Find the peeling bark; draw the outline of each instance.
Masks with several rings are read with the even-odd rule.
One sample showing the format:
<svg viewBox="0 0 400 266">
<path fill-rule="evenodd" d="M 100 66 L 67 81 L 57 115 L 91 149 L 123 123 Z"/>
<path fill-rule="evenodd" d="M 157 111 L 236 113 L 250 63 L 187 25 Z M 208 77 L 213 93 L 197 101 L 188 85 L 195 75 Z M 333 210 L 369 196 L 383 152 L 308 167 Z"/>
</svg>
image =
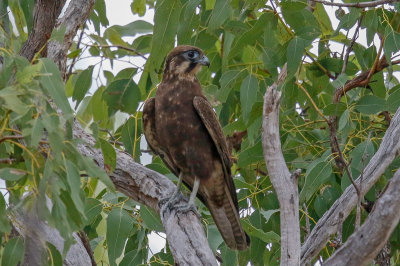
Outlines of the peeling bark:
<svg viewBox="0 0 400 266">
<path fill-rule="evenodd" d="M 344 221 L 357 204 L 357 195 L 354 186 L 349 186 L 317 223 L 302 247 L 301 260 L 301 265 L 311 261 L 320 252 L 327 242 L 330 236 L 336 233 L 341 225 L 339 217 L 343 217 Z M 361 188 L 361 196 L 365 195 L 377 181 L 394 159 L 400 152 L 400 107 L 393 117 L 390 125 L 385 134 L 378 150 L 363 171 L 363 182 Z M 360 186 L 360 176 L 355 182 L 359 188 Z"/>
<path fill-rule="evenodd" d="M 300 261 L 300 235 L 299 212 L 299 199 L 297 182 L 297 178 L 300 173 L 297 171 L 292 175 L 288 169 L 282 153 L 279 131 L 279 105 L 281 92 L 277 91 L 277 85 L 276 83 L 267 89 L 264 98 L 262 133 L 262 140 L 264 157 L 270 178 L 277 195 L 279 201 L 280 207 L 281 235 L 281 265 L 299 265 Z M 280 75 L 278 83 L 285 79 L 286 73 L 286 67 L 284 67 Z"/>
<path fill-rule="evenodd" d="M 370 214 L 362 226 L 355 232 L 351 235 L 344 245 L 331 256 L 323 265 L 325 266 L 336 265 L 359 266 L 366 265 L 372 261 L 386 244 L 391 234 L 397 225 L 400 219 L 400 170 L 397 171 L 388 184 L 385 192 L 377 201 L 374 209 Z"/>
<path fill-rule="evenodd" d="M 36 0 L 34 10 L 33 26 L 32 30 L 29 35 L 27 40 L 22 47 L 20 51 L 20 55 L 26 57 L 30 61 L 34 58 L 35 54 L 42 50 L 44 56 L 46 51 L 45 47 L 46 43 L 50 37 L 55 25 L 57 19 L 64 5 L 66 0 Z"/>
</svg>

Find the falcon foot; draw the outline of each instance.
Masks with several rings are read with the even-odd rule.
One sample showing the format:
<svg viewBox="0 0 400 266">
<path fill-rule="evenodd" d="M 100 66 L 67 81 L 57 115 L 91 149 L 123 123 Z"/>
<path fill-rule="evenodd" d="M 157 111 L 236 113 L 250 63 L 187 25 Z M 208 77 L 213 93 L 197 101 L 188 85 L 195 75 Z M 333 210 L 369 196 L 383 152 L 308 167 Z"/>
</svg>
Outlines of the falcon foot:
<svg viewBox="0 0 400 266">
<path fill-rule="evenodd" d="M 185 205 L 181 205 L 175 206 L 176 211 L 178 212 L 185 213 L 185 214 L 191 211 L 199 218 L 201 218 L 200 213 L 199 213 L 195 204 L 193 204 L 189 203 Z"/>
<path fill-rule="evenodd" d="M 183 199 L 183 195 L 177 191 L 176 190 L 173 195 L 161 198 L 159 202 L 159 206 L 161 207 L 161 206 L 165 205 L 165 207 L 170 209 L 174 207 L 177 203 Z"/>
</svg>

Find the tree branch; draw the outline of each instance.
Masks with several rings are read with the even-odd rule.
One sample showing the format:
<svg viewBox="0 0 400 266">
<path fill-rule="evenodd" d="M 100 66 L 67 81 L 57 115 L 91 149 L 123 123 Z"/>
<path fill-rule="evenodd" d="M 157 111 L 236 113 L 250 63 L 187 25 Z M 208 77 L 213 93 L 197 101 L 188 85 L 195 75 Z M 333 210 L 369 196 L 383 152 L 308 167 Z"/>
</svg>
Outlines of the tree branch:
<svg viewBox="0 0 400 266">
<path fill-rule="evenodd" d="M 61 27 L 65 27 L 64 41 L 61 43 L 57 41 L 50 41 L 48 45 L 48 57 L 54 60 L 58 66 L 64 78 L 66 77 L 66 64 L 67 58 L 66 56 L 71 45 L 72 45 L 73 39 L 76 35 L 78 30 L 83 24 L 86 20 L 90 13 L 95 2 L 95 0 L 89 0 L 85 1 L 81 0 L 72 0 L 68 6 L 63 17 L 58 20 L 56 25 L 56 29 L 60 29 Z"/>
<path fill-rule="evenodd" d="M 25 265 L 34 266 L 39 266 L 44 265 L 44 258 L 46 258 L 42 255 L 47 253 L 46 246 L 46 242 L 53 244 L 62 255 L 63 252 L 65 241 L 57 229 L 51 227 L 39 219 L 37 215 L 40 212 L 39 209 L 44 207 L 33 204 L 30 209 L 22 208 L 12 208 L 16 211 L 11 212 L 13 225 L 19 235 L 23 236 L 25 240 Z M 63 265 L 69 266 L 70 265 L 92 265 L 91 259 L 77 233 L 73 234 L 75 242 L 68 251 L 64 260 Z M 47 199 L 47 208 L 51 210 L 51 201 Z"/>
<path fill-rule="evenodd" d="M 30 61 L 34 58 L 35 54 L 42 50 L 50 37 L 57 19 L 64 5 L 66 0 L 36 0 L 34 10 L 33 26 L 32 30 L 29 35 L 27 40 L 22 47 L 20 51 L 20 55 L 26 57 Z"/>
<path fill-rule="evenodd" d="M 268 88 L 264 96 L 262 135 L 262 142 L 265 162 L 273 185 L 277 195 L 280 205 L 281 237 L 281 265 L 299 265 L 300 261 L 300 236 L 299 213 L 299 203 L 297 181 L 297 170 L 292 176 L 289 171 L 285 162 L 282 152 L 279 131 L 279 105 L 281 93 L 277 90 L 277 86 L 284 80 L 287 74 L 286 64 L 281 72 L 277 82 Z"/>
<path fill-rule="evenodd" d="M 334 6 L 343 7 L 353 7 L 358 8 L 375 7 L 379 5 L 388 4 L 398 2 L 398 0 L 380 0 L 367 2 L 347 3 L 336 3 L 328 1 L 320 0 L 311 0 L 309 1 L 320 3 L 324 5 Z"/>
<path fill-rule="evenodd" d="M 400 219 L 400 194 L 398 193 L 400 189 L 400 168 L 388 183 L 386 190 L 382 196 L 377 201 L 375 207 L 359 230 L 358 230 L 350 236 L 344 245 L 338 250 L 323 264 L 324 266 L 335 265 L 366 265 L 373 260 L 385 245 Z"/>
<path fill-rule="evenodd" d="M 196 216 L 177 213 L 173 210 L 168 210 L 160 214 L 167 235 L 167 239 L 176 263 L 180 265 L 216 265 L 216 260 L 208 244 L 200 219 Z M 115 171 L 109 175 L 116 188 L 127 196 L 160 212 L 163 206 L 159 206 L 159 200 L 172 193 L 176 187 L 168 178 L 144 167 L 133 160 L 130 155 L 122 151 L 116 150 L 117 156 L 117 165 Z M 72 0 L 64 15 L 57 24 L 58 29 L 63 26 L 67 28 L 66 29 L 63 43 L 53 41 L 49 43 L 48 53 L 48 57 L 55 61 L 64 75 L 66 70 L 66 55 L 74 37 L 79 29 L 87 18 L 94 3 L 94 0 L 87 1 L 81 0 Z M 73 132 L 74 137 L 85 140 L 86 144 L 79 145 L 78 148 L 82 155 L 92 158 L 100 167 L 104 168 L 103 156 L 101 152 L 94 148 L 95 141 L 93 137 L 84 131 L 79 123 L 74 121 Z M 183 200 L 178 204 L 184 204 Z"/>
<path fill-rule="evenodd" d="M 339 228 L 340 224 L 341 216 L 343 221 L 357 204 L 358 198 L 354 186 L 348 186 L 341 196 L 323 216 L 318 222 L 305 242 L 302 247 L 301 258 L 301 263 L 302 265 L 312 260 L 321 250 L 325 245 L 331 235 L 335 234 Z M 363 171 L 363 183 L 360 188 L 360 176 L 355 182 L 360 189 L 361 187 L 360 193 L 363 197 L 377 181 L 394 159 L 400 152 L 400 108 L 399 108 L 393 118 L 390 125 L 385 134 L 378 150 Z"/>
<path fill-rule="evenodd" d="M 166 232 L 168 242 L 176 263 L 179 265 L 216 265 L 216 260 L 210 248 L 201 223 L 199 218 L 191 212 L 185 214 L 166 208 L 160 204 L 160 200 L 171 195 L 176 188 L 172 181 L 166 177 L 143 166 L 135 162 L 130 155 L 117 149 L 117 165 L 115 171 L 109 175 L 117 190 L 118 190 L 136 201 L 152 208 L 159 212 Z M 100 150 L 93 148 L 95 143 L 94 138 L 83 130 L 79 123 L 75 121 L 73 129 L 74 137 L 85 140 L 87 144 L 79 144 L 78 149 L 82 155 L 92 158 L 100 167 L 104 168 L 103 156 Z M 181 205 L 188 204 L 182 198 L 176 205 Z"/>
<path fill-rule="evenodd" d="M 337 88 L 333 97 L 333 104 L 339 103 L 342 97 L 349 91 L 354 88 L 359 87 L 364 87 L 368 85 L 373 74 L 377 73 L 381 71 L 385 68 L 389 66 L 389 64 L 384 56 L 380 60 L 376 60 L 372 68 L 363 72 L 355 77 L 351 80 L 346 82 L 346 84 L 342 87 Z M 337 116 L 330 116 L 328 124 L 330 131 L 330 143 L 333 155 L 334 154 L 340 155 L 340 148 L 339 144 L 337 140 Z M 340 171 L 342 172 L 345 166 L 339 156 L 335 157 L 335 162 Z M 392 65 L 400 63 L 400 60 L 391 62 Z M 383 47 L 383 42 L 381 45 L 380 52 Z"/>
</svg>

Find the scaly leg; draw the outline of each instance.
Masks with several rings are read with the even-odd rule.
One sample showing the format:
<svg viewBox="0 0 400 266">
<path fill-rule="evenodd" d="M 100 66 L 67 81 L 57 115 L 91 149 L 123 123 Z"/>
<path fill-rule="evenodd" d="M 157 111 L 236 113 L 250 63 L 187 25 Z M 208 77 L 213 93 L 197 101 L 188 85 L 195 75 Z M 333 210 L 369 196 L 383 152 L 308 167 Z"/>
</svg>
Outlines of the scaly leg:
<svg viewBox="0 0 400 266">
<path fill-rule="evenodd" d="M 195 205 L 195 201 L 194 203 L 199 187 L 200 183 L 200 179 L 196 178 L 195 179 L 189 201 L 187 205 L 184 205 L 176 206 L 176 209 L 181 212 L 185 212 L 192 211 L 198 216 L 200 216 Z"/>
<path fill-rule="evenodd" d="M 168 196 L 161 199 L 159 204 L 162 205 L 166 204 L 170 206 L 173 205 L 181 199 L 181 194 L 179 193 L 182 182 L 183 176 L 182 171 L 179 175 L 179 177 L 176 190 L 174 192 L 171 196 Z"/>
</svg>

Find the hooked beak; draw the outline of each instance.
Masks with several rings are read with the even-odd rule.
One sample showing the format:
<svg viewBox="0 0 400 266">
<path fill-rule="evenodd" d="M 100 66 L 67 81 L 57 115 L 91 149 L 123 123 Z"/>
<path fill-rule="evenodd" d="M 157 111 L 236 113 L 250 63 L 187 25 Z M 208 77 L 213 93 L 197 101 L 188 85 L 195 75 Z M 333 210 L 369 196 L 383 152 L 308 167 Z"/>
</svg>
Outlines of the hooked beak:
<svg viewBox="0 0 400 266">
<path fill-rule="evenodd" d="M 204 55 L 203 56 L 203 57 L 198 60 L 198 63 L 202 65 L 204 65 L 208 67 L 210 66 L 210 62 L 208 58 Z"/>
</svg>

